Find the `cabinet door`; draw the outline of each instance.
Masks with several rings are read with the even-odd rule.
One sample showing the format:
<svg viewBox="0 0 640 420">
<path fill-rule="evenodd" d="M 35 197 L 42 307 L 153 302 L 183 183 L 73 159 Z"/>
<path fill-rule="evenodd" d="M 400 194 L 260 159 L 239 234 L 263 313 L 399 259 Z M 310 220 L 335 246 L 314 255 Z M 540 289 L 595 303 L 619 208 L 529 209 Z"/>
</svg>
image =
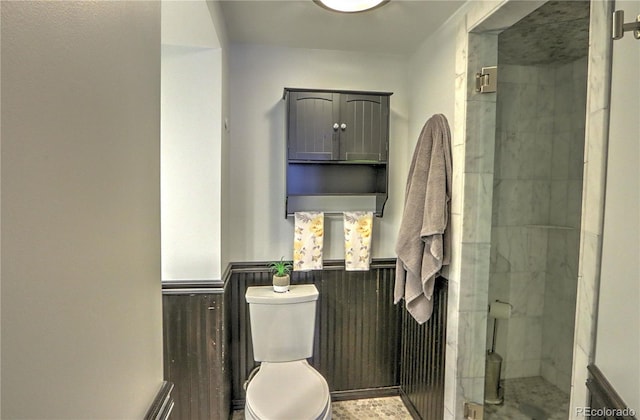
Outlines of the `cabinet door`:
<svg viewBox="0 0 640 420">
<path fill-rule="evenodd" d="M 294 160 L 337 160 L 339 155 L 338 128 L 333 126 L 339 122 L 338 114 L 339 110 L 339 95 L 334 93 L 306 92 L 290 92 L 288 103 L 288 158 Z"/>
<path fill-rule="evenodd" d="M 341 118 L 340 139 L 340 160 L 361 160 L 386 161 L 388 144 L 389 106 L 389 96 L 384 96 L 361 94 L 341 94 L 340 114 Z"/>
</svg>

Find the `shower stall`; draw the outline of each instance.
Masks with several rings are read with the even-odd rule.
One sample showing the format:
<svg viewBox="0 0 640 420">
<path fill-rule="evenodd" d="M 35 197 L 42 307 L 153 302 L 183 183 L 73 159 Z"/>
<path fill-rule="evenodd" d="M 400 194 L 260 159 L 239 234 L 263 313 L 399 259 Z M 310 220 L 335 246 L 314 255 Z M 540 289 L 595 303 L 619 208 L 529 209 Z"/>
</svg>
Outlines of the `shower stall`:
<svg viewBox="0 0 640 420">
<path fill-rule="evenodd" d="M 503 404 L 485 404 L 486 418 L 506 418 L 567 419 L 571 382 L 581 217 L 588 59 L 589 1 L 550 1 L 498 35 L 498 86 L 497 90 L 491 240 L 488 297 L 489 302 L 508 302 L 512 309 L 509 318 L 499 320 L 494 338 L 493 317 L 488 317 L 487 350 L 494 346 L 495 353 L 501 356 L 500 392 L 504 397 Z"/>
</svg>

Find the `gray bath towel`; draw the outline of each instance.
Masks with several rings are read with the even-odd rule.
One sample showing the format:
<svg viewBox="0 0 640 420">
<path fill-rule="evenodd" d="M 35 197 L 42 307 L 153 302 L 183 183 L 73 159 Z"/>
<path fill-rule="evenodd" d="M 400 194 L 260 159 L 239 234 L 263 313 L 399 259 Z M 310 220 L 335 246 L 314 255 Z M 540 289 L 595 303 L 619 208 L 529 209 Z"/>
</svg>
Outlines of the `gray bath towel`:
<svg viewBox="0 0 640 420">
<path fill-rule="evenodd" d="M 430 317 L 433 310 L 432 298 L 435 280 L 443 265 L 448 265 L 450 260 L 450 222 L 452 165 L 451 160 L 450 129 L 445 115 L 437 114 L 430 118 L 424 126 L 416 145 L 406 185 L 404 211 L 396 244 L 397 261 L 394 303 L 398 303 L 404 297 L 407 309 L 418 323 L 425 323 Z"/>
</svg>

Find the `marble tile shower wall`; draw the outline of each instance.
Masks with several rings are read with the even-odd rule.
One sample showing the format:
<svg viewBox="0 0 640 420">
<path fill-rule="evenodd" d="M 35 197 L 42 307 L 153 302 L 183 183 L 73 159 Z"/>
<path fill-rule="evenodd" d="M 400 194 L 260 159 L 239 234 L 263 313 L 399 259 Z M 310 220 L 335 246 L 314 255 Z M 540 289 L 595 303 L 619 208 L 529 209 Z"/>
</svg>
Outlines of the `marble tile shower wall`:
<svg viewBox="0 0 640 420">
<path fill-rule="evenodd" d="M 504 358 L 502 374 L 504 378 L 513 378 L 544 375 L 547 380 L 568 391 L 570 385 L 579 239 L 586 90 L 586 60 L 559 66 L 549 65 L 523 66 L 500 64 L 499 94 L 497 100 L 494 188 L 492 215 L 492 237 L 489 290 L 489 301 L 502 300 L 513 304 L 512 319 L 499 321 L 496 351 Z M 487 331 L 487 347 L 491 346 L 492 318 Z"/>
<path fill-rule="evenodd" d="M 543 323 L 543 332 L 541 374 L 544 378 L 562 390 L 569 392 L 571 385 L 572 366 L 579 255 L 584 157 L 586 109 L 587 57 L 557 67 L 555 75 L 556 94 L 555 103 L 553 156 L 552 160 L 551 177 L 550 225 L 561 227 L 549 230 Z"/>
<path fill-rule="evenodd" d="M 507 320 L 499 320 L 495 351 L 503 357 L 502 375 L 505 379 L 540 375 L 542 353 L 542 322 L 544 307 L 544 293 L 549 229 L 542 227 L 549 224 L 549 210 L 551 198 L 550 177 L 553 146 L 553 119 L 555 107 L 555 85 L 554 68 L 546 66 L 526 66 L 500 65 L 500 77 L 497 97 L 494 190 L 492 213 L 492 239 L 489 290 L 489 302 L 499 300 L 508 302 L 513 306 L 512 317 Z M 488 328 L 489 336 L 492 329 Z"/>
</svg>

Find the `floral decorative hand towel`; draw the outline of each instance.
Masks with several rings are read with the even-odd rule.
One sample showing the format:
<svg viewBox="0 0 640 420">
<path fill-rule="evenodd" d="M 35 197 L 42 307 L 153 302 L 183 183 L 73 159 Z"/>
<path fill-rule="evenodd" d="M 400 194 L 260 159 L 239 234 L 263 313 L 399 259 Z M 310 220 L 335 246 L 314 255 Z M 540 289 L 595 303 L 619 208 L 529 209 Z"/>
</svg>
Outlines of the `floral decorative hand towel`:
<svg viewBox="0 0 640 420">
<path fill-rule="evenodd" d="M 344 212 L 345 253 L 345 267 L 347 271 L 368 271 L 371 259 L 370 250 L 371 246 L 372 226 L 373 216 L 372 212 Z"/>
<path fill-rule="evenodd" d="M 294 250 L 293 254 L 294 264 L 294 271 L 319 270 L 323 268 L 323 241 L 324 219 L 324 213 L 320 212 L 295 212 L 294 239 Z"/>
</svg>

